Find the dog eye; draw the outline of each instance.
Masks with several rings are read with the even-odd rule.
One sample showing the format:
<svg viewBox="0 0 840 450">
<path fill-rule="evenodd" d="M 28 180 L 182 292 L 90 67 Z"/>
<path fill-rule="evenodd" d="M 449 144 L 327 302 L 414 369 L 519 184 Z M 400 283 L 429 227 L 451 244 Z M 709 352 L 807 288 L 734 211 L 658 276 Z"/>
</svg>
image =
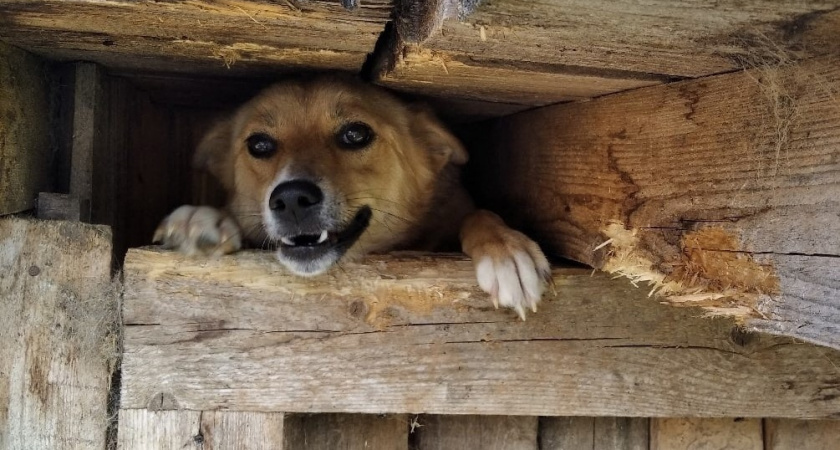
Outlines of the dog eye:
<svg viewBox="0 0 840 450">
<path fill-rule="evenodd" d="M 360 149 L 366 147 L 373 140 L 374 134 L 372 129 L 367 124 L 360 122 L 354 122 L 345 125 L 340 129 L 337 138 L 338 145 L 343 149 L 354 150 Z"/>
<path fill-rule="evenodd" d="M 248 137 L 246 140 L 247 147 L 249 152 L 253 157 L 261 159 L 268 158 L 275 154 L 277 149 L 277 142 L 271 137 L 262 133 L 257 133 Z"/>
</svg>

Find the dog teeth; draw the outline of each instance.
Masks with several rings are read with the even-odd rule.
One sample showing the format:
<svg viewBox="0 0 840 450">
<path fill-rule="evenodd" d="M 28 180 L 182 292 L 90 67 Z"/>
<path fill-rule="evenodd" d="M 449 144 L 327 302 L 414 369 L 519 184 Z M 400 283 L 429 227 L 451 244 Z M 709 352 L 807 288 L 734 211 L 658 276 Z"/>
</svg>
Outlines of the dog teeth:
<svg viewBox="0 0 840 450">
<path fill-rule="evenodd" d="M 294 241 L 290 238 L 286 237 L 281 237 L 280 239 L 282 243 L 289 246 L 293 246 L 295 245 Z"/>
<path fill-rule="evenodd" d="M 320 244 L 326 241 L 328 237 L 328 232 L 327 230 L 323 230 L 320 235 L 318 240 L 317 243 Z"/>
</svg>

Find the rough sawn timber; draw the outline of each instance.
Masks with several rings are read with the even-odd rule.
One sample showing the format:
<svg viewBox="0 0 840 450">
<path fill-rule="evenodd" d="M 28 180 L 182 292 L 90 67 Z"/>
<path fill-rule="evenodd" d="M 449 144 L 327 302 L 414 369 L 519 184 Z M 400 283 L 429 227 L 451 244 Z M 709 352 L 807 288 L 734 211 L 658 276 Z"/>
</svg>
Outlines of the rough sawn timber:
<svg viewBox="0 0 840 450">
<path fill-rule="evenodd" d="M 472 263 L 460 257 L 429 256 L 371 257 L 362 264 L 348 263 L 318 278 L 299 278 L 286 273 L 269 252 L 246 252 L 213 260 L 191 259 L 170 252 L 133 248 L 126 257 L 124 304 L 125 334 L 121 400 L 123 409 L 245 410 L 249 411 L 628 416 L 727 416 L 824 418 L 840 416 L 839 352 L 785 339 L 736 332 L 730 319 L 697 318 L 697 310 L 661 305 L 627 283 L 581 269 L 555 269 L 555 294 L 549 295 L 539 312 L 521 323 L 511 311 L 494 309 L 487 297 L 476 288 Z"/>
<path fill-rule="evenodd" d="M 49 181 L 52 146 L 50 129 L 51 117 L 49 97 L 50 91 L 47 66 L 40 59 L 21 50 L 0 42 L 0 215 L 10 214 L 33 208 L 39 192 L 48 188 Z"/>
<path fill-rule="evenodd" d="M 737 316 L 752 329 L 768 331 L 840 348 L 840 241 L 837 237 L 840 210 L 840 62 L 836 55 L 778 68 L 764 68 L 643 89 L 578 104 L 560 105 L 517 114 L 487 125 L 490 131 L 472 143 L 485 151 L 473 153 L 481 200 L 539 240 L 549 252 L 640 281 L 647 281 L 671 303 L 705 306 L 709 313 Z"/>
<path fill-rule="evenodd" d="M 232 0 L 218 1 L 199 0 L 174 2 L 111 0 L 0 0 L 0 39 L 52 59 L 93 61 L 110 68 L 197 74 L 252 75 L 259 73 L 276 75 L 283 70 L 337 69 L 358 71 L 373 48 L 391 13 L 391 2 L 387 0 L 366 0 L 355 11 L 348 11 L 335 1 L 281 2 Z"/>
<path fill-rule="evenodd" d="M 116 318 L 116 293 L 111 290 L 111 235 L 107 227 L 71 222 L 31 220 L 9 217 L 0 219 L 0 354 L 0 449 L 83 449 L 100 450 L 105 448 L 109 419 L 107 410 L 111 369 L 108 361 L 116 358 L 114 345 L 106 345 L 116 337 L 106 334 L 113 326 L 102 321 Z"/>
<path fill-rule="evenodd" d="M 840 2 L 836 0 L 788 2 L 768 0 L 658 0 L 642 2 L 630 0 L 497 0 L 476 4 L 473 0 L 437 0 L 424 3 L 439 5 L 436 9 L 399 7 L 390 50 L 381 63 L 381 83 L 393 88 L 428 94 L 515 104 L 540 105 L 597 96 L 678 79 L 708 76 L 758 64 L 775 63 L 777 59 L 837 53 L 836 33 L 840 24 Z"/>
</svg>

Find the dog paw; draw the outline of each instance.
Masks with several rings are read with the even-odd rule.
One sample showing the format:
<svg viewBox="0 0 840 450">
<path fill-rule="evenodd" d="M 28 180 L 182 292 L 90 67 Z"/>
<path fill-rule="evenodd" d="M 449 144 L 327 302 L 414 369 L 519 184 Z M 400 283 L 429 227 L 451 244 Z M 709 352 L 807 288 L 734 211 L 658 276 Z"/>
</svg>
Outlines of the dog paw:
<svg viewBox="0 0 840 450">
<path fill-rule="evenodd" d="M 511 229 L 497 230 L 494 239 L 487 240 L 472 250 L 479 287 L 491 295 L 494 306 L 499 307 L 499 305 L 514 309 L 523 321 L 525 319 L 525 308 L 531 309 L 535 313 L 542 295 L 551 279 L 551 272 L 549 263 L 537 244 L 522 233 Z"/>
<path fill-rule="evenodd" d="M 184 254 L 192 255 L 218 256 L 238 251 L 242 246 L 241 230 L 235 221 L 225 213 L 213 207 L 184 205 L 176 209 L 161 222 L 154 234 L 153 242 L 162 244 L 165 248 L 177 250 Z"/>
</svg>

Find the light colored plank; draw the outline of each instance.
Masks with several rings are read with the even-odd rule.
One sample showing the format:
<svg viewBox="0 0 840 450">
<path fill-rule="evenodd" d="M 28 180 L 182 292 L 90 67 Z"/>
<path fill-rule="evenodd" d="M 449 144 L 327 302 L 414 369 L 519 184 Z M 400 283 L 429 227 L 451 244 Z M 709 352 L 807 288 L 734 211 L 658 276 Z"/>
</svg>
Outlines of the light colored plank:
<svg viewBox="0 0 840 450">
<path fill-rule="evenodd" d="M 840 91 L 840 60 L 835 56 L 778 69 L 762 69 L 644 89 L 579 104 L 560 105 L 521 113 L 486 126 L 488 131 L 471 145 L 487 150 L 471 155 L 478 174 L 480 198 L 540 241 L 548 251 L 640 281 L 652 280 L 663 297 L 675 304 L 703 305 L 711 314 L 732 314 L 760 329 L 840 347 L 840 284 L 840 242 L 833 233 L 840 218 L 840 111 L 836 99 Z"/>
<path fill-rule="evenodd" d="M 47 190 L 49 186 L 51 148 L 49 89 L 47 68 L 39 59 L 7 44 L 0 42 L 0 106 L 0 179 L 0 215 L 20 212 L 34 207 L 38 192 Z"/>
<path fill-rule="evenodd" d="M 761 419 L 734 419 L 730 418 L 712 419 L 696 419 L 669 418 L 667 419 L 652 419 L 651 430 L 651 450 L 723 450 L 727 449 L 750 450 L 764 450 Z"/>
<path fill-rule="evenodd" d="M 282 413 L 270 413 L 223 411 L 204 411 L 163 410 L 153 411 L 144 409 L 124 410 L 119 412 L 118 448 L 122 450 L 166 449 L 225 450 L 245 449 L 264 450 L 283 450 L 283 443 L 284 417 Z"/>
<path fill-rule="evenodd" d="M 836 450 L 840 445 L 840 421 L 832 420 L 817 420 L 811 421 L 784 419 L 766 419 L 764 427 L 764 436 L 765 450 Z"/>
<path fill-rule="evenodd" d="M 649 450 L 649 419 L 645 418 L 610 417 L 541 417 L 540 422 L 540 450 Z"/>
<path fill-rule="evenodd" d="M 701 77 L 766 63 L 774 64 L 783 60 L 836 53 L 838 45 L 834 38 L 840 19 L 836 1 L 779 2 L 771 0 L 678 1 L 662 0 L 639 2 L 628 0 L 610 1 L 560 0 L 503 0 L 479 3 L 471 14 L 464 15 L 477 2 L 441 0 L 429 3 L 439 6 L 422 8 L 412 1 L 398 9 L 394 42 L 381 63 L 381 83 L 394 88 L 418 92 L 441 91 L 466 98 L 538 105 L 581 96 L 593 97 L 674 79 Z"/>
<path fill-rule="evenodd" d="M 37 207 L 37 218 L 47 220 L 55 220 L 80 221 L 80 204 L 78 198 L 67 194 L 62 194 L 41 192 L 38 196 Z"/>
<path fill-rule="evenodd" d="M 107 408 L 111 370 L 116 354 L 115 323 L 117 319 L 117 295 L 110 283 L 111 240 L 108 228 L 68 222 L 26 220 L 8 217 L 0 220 L 0 300 L 0 378 L 0 449 L 104 449 L 109 420 Z"/>
<path fill-rule="evenodd" d="M 414 430 L 417 450 L 444 450 L 451 449 L 474 450 L 538 450 L 537 438 L 538 418 L 527 416 L 464 416 L 442 415 L 420 416 L 419 422 L 420 426 Z"/>
<path fill-rule="evenodd" d="M 541 415 L 654 416 L 707 416 L 828 417 L 840 413 L 840 398 L 814 397 L 833 385 L 840 353 L 773 337 L 733 334 L 731 320 L 698 318 L 697 311 L 661 305 L 625 282 L 579 269 L 555 269 L 556 294 L 550 294 L 538 313 L 522 323 L 508 310 L 495 310 L 476 285 L 472 263 L 459 257 L 371 257 L 362 264 L 349 263 L 321 277 L 301 278 L 286 273 L 269 252 L 245 252 L 214 260 L 193 259 L 158 250 L 130 250 L 126 258 L 124 303 L 125 341 L 121 400 L 124 408 L 142 408 L 161 393 L 172 397 L 181 408 L 194 410 L 229 409 L 262 411 Z"/>
<path fill-rule="evenodd" d="M 299 414 L 287 416 L 286 425 L 285 448 L 299 450 L 312 450 L 329 449 L 334 450 L 379 449 L 408 450 L 408 425 L 407 416 L 401 415 L 335 414 Z"/>
<path fill-rule="evenodd" d="M 359 70 L 390 16 L 391 2 L 387 0 L 365 0 L 355 11 L 348 11 L 335 1 L 287 2 L 257 2 L 241 0 L 176 2 L 81 0 L 0 1 L 0 39 L 55 59 L 92 61 L 111 68 L 149 71 L 230 75 L 277 75 L 280 70 L 329 69 Z"/>
</svg>

